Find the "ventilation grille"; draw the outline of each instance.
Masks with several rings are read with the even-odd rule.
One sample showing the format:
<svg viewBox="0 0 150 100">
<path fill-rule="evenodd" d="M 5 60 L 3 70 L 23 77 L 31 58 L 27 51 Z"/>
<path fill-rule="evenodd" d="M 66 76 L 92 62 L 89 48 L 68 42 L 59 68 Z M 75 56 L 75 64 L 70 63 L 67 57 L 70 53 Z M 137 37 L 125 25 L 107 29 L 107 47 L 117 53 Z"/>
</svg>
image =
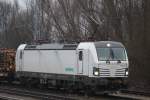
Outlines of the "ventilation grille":
<svg viewBox="0 0 150 100">
<path fill-rule="evenodd" d="M 110 76 L 110 70 L 108 69 L 104 69 L 100 68 L 100 76 L 102 77 L 106 77 Z"/>
<path fill-rule="evenodd" d="M 120 77 L 126 76 L 125 75 L 125 68 L 121 68 L 123 69 L 116 69 L 115 76 Z"/>
</svg>

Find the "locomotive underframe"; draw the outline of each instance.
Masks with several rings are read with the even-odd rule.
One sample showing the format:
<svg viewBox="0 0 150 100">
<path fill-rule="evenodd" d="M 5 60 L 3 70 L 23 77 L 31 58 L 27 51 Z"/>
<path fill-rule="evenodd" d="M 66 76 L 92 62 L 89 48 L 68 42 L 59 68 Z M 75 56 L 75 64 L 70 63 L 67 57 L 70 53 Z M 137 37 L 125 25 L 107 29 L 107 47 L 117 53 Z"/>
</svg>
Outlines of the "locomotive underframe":
<svg viewBox="0 0 150 100">
<path fill-rule="evenodd" d="M 96 78 L 80 75 L 71 75 L 55 74 L 45 73 L 29 72 L 17 72 L 16 74 L 16 78 L 20 79 L 20 80 L 23 84 L 32 85 L 42 84 L 47 85 L 51 87 L 52 86 L 56 87 L 69 88 L 84 89 L 88 87 L 89 91 L 91 89 L 94 91 L 112 91 L 116 91 L 120 89 L 125 88 L 127 84 L 126 83 L 126 78 L 119 77 L 117 78 Z"/>
</svg>

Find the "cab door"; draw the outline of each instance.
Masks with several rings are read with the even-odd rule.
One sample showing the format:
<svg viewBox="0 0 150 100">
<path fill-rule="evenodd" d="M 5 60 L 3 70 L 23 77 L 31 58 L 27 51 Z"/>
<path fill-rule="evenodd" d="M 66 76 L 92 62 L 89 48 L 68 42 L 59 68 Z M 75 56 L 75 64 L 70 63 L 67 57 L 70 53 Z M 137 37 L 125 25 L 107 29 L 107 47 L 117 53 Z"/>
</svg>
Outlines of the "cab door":
<svg viewBox="0 0 150 100">
<path fill-rule="evenodd" d="M 19 71 L 22 71 L 23 67 L 23 50 L 20 50 L 19 59 Z"/>
<path fill-rule="evenodd" d="M 78 64 L 78 74 L 83 74 L 83 50 L 78 50 L 78 54 L 77 52 L 78 56 L 77 58 Z"/>
</svg>

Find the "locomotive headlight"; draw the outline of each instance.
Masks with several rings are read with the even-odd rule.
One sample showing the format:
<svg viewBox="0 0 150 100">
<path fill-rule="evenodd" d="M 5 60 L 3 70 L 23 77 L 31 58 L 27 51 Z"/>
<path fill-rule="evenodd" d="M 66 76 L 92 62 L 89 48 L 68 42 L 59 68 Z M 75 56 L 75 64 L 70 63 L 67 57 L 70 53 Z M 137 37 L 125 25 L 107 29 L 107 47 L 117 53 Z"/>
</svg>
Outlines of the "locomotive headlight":
<svg viewBox="0 0 150 100">
<path fill-rule="evenodd" d="M 98 76 L 99 72 L 97 70 L 96 72 L 95 70 L 94 75 Z"/>
<path fill-rule="evenodd" d="M 128 68 L 126 68 L 125 71 L 125 75 L 128 76 Z"/>
<path fill-rule="evenodd" d="M 93 75 L 98 76 L 99 74 L 99 68 L 94 67 L 93 70 Z"/>
<path fill-rule="evenodd" d="M 128 71 L 125 72 L 126 76 L 128 76 Z"/>
<path fill-rule="evenodd" d="M 112 45 L 108 43 L 107 46 L 108 47 L 110 47 Z"/>
</svg>

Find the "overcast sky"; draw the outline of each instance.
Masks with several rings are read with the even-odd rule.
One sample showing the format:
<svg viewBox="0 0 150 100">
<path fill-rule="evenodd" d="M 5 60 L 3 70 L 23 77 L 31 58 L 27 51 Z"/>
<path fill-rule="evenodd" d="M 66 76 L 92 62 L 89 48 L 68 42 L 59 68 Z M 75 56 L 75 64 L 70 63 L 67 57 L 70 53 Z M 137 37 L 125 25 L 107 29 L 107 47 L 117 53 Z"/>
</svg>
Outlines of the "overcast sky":
<svg viewBox="0 0 150 100">
<path fill-rule="evenodd" d="M 27 0 L 17 0 L 19 4 L 22 8 L 26 8 L 26 4 L 25 1 Z M 9 2 L 13 3 L 15 1 L 13 0 L 6 0 Z M 6 1 L 4 0 L 0 0 L 1 1 Z"/>
<path fill-rule="evenodd" d="M 25 1 L 27 0 L 18 0 L 20 6 L 25 7 Z"/>
</svg>

